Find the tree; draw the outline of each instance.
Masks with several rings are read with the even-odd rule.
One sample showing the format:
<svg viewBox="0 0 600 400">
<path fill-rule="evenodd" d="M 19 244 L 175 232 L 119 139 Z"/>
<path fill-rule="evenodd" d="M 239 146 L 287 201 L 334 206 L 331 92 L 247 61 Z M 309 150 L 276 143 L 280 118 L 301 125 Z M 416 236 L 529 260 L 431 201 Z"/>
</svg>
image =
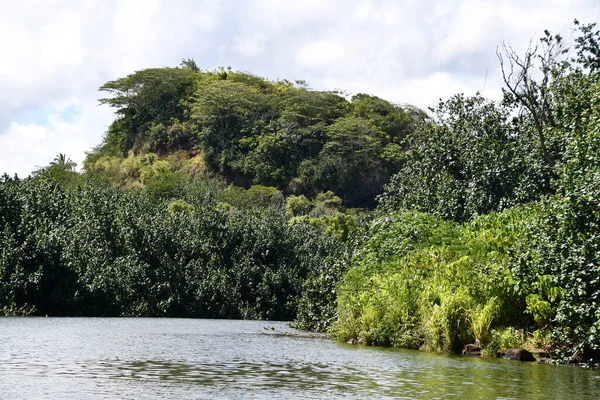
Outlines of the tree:
<svg viewBox="0 0 600 400">
<path fill-rule="evenodd" d="M 182 59 L 182 61 L 180 65 L 182 68 L 186 68 L 192 71 L 193 72 L 199 72 L 200 70 L 193 58 L 189 58 L 187 59 Z"/>
<path fill-rule="evenodd" d="M 433 123 L 425 124 L 409 138 L 409 149 L 406 161 L 400 170 L 390 181 L 379 200 L 383 210 L 394 210 L 405 208 L 440 214 L 446 218 L 462 221 L 470 219 L 477 215 L 499 210 L 524 202 L 533 200 L 548 190 L 548 179 L 544 170 L 537 167 L 529 158 L 528 141 L 523 141 L 509 118 L 510 109 L 504 105 L 488 101 L 478 94 L 472 97 L 456 95 L 432 109 Z"/>
<path fill-rule="evenodd" d="M 505 101 L 512 103 L 516 106 L 526 109 L 533 121 L 538 138 L 541 157 L 552 167 L 555 163 L 555 157 L 548 148 L 547 141 L 547 130 L 555 127 L 556 122 L 552 113 L 553 102 L 551 88 L 552 82 L 564 74 L 568 65 L 566 54 L 568 49 L 560 35 L 552 35 L 547 29 L 544 35 L 537 44 L 530 43 L 523 57 L 519 56 L 511 46 L 504 43 L 496 51 L 500 64 L 505 87 Z M 538 73 L 542 78 L 535 79 Z"/>
<path fill-rule="evenodd" d="M 168 132 L 167 128 L 171 126 L 174 121 L 182 121 L 186 116 L 188 99 L 193 93 L 197 79 L 196 72 L 189 66 L 185 68 L 157 68 L 141 70 L 122 78 L 108 82 L 101 86 L 99 90 L 108 92 L 111 96 L 99 100 L 100 104 L 106 104 L 116 109 L 117 118 L 110 126 L 102 146 L 99 151 L 114 155 L 121 156 L 131 149 L 138 150 L 146 144 L 150 147 L 147 151 L 163 151 L 167 150 L 162 144 L 169 141 L 166 136 Z M 152 142 L 147 144 L 148 134 L 154 128 Z"/>
</svg>

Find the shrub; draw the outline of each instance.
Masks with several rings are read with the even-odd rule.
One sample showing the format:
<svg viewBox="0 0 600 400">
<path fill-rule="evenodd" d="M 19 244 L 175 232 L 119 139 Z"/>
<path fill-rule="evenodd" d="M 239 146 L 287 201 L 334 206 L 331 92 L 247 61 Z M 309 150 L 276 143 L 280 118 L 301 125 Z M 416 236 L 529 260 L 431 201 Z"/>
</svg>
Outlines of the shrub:
<svg viewBox="0 0 600 400">
<path fill-rule="evenodd" d="M 188 213 L 193 211 L 194 209 L 193 205 L 190 204 L 182 200 L 175 200 L 168 204 L 167 209 L 167 210 L 170 215 L 174 215 L 180 213 Z"/>
</svg>

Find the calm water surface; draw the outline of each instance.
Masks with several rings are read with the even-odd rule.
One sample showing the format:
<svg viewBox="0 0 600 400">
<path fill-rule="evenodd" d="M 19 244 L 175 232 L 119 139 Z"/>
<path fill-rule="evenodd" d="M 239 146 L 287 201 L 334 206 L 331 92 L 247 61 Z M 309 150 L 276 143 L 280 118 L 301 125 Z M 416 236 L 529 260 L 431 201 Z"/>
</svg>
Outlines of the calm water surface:
<svg viewBox="0 0 600 400">
<path fill-rule="evenodd" d="M 576 368 L 511 362 L 502 360 L 456 357 L 409 351 L 388 350 L 340 344 L 324 338 L 295 336 L 299 333 L 279 322 L 171 319 L 38 318 L 0 318 L 0 399 L 131 399 L 166 398 L 170 399 L 255 398 L 402 398 L 429 399 L 436 398 L 477 399 L 600 399 L 600 372 Z"/>
</svg>

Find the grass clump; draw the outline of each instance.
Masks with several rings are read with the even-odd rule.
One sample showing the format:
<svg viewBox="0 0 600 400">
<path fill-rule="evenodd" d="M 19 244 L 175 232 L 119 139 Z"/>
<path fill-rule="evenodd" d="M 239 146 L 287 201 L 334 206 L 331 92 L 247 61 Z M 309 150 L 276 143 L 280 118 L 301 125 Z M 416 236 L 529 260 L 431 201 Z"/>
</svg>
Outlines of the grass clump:
<svg viewBox="0 0 600 400">
<path fill-rule="evenodd" d="M 460 351 L 465 344 L 477 343 L 483 346 L 494 345 L 498 340 L 494 328 L 504 325 L 518 325 L 523 315 L 524 294 L 519 293 L 508 265 L 508 251 L 513 241 L 518 240 L 523 218 L 527 217 L 527 209 L 516 209 L 499 214 L 492 214 L 477 218 L 472 222 L 460 224 L 443 220 L 430 214 L 408 211 L 394 213 L 374 221 L 363 244 L 355 251 L 349 263 L 350 267 L 343 280 L 338 295 L 338 319 L 332 327 L 333 335 L 344 341 L 351 340 L 366 344 L 383 345 L 439 351 Z"/>
</svg>

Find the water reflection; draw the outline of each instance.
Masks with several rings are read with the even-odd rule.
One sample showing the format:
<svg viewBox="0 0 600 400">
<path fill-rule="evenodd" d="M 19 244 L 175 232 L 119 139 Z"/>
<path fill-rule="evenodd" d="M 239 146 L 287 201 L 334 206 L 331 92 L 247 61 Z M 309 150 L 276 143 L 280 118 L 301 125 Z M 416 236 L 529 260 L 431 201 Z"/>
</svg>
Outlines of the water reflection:
<svg viewBox="0 0 600 400">
<path fill-rule="evenodd" d="M 597 372 L 565 367 L 531 364 L 518 364 L 501 360 L 455 357 L 407 351 L 398 351 L 342 345 L 321 338 L 305 337 L 281 324 L 268 323 L 276 330 L 265 335 L 263 322 L 131 319 L 0 319 L 0 391 L 8 398 L 202 398 L 478 398 L 566 398 L 595 399 L 600 390 L 600 380 Z"/>
<path fill-rule="evenodd" d="M 255 386 L 292 386 L 301 390 L 317 385 L 321 387 L 325 385 L 337 388 L 352 386 L 376 386 L 375 381 L 362 376 L 358 370 L 337 368 L 324 364 L 256 362 L 240 360 L 206 362 L 193 364 L 163 362 L 165 361 L 148 360 L 130 363 L 124 362 L 103 363 L 88 372 L 93 373 L 105 373 L 119 379 L 157 379 L 180 383 L 211 384 L 230 383 L 241 384 L 251 384 Z"/>
</svg>

